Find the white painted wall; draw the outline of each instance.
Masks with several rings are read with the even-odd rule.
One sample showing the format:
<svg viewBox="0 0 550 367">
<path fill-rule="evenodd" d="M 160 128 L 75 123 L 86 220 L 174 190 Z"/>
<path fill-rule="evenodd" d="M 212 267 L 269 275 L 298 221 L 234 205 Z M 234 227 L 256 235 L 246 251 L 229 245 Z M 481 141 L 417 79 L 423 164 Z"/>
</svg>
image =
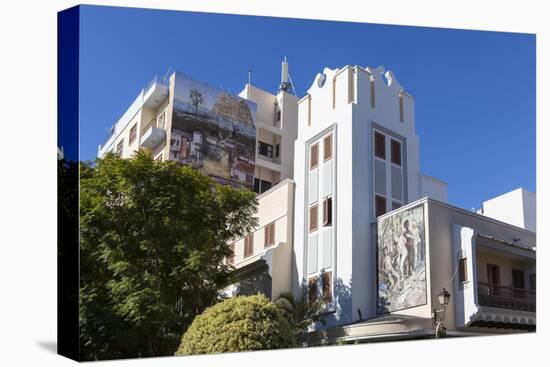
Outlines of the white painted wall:
<svg viewBox="0 0 550 367">
<path fill-rule="evenodd" d="M 536 194 L 528 191 L 522 188 L 519 188 L 489 200 L 483 202 L 482 210 L 482 214 L 493 218 L 531 231 L 536 233 Z"/>
<path fill-rule="evenodd" d="M 447 203 L 448 201 L 448 184 L 440 180 L 424 174 L 419 174 L 419 181 L 420 197 L 428 197 Z"/>
<path fill-rule="evenodd" d="M 359 309 L 364 320 L 376 316 L 376 275 L 375 248 L 372 226 L 375 221 L 373 201 L 373 127 L 400 139 L 403 143 L 403 167 L 405 174 L 405 203 L 416 200 L 420 195 L 418 136 L 415 131 L 414 112 L 414 99 L 405 93 L 403 100 L 404 120 L 400 122 L 399 95 L 403 90 L 392 73 L 384 73 L 384 68 L 372 69 L 347 66 L 341 69 L 323 69 L 324 77 L 319 73 L 308 90 L 308 95 L 300 100 L 298 107 L 298 134 L 295 146 L 294 175 L 296 184 L 295 226 L 294 255 L 296 263 L 296 272 L 293 276 L 293 290 L 296 295 L 300 295 L 307 279 L 307 244 L 308 223 L 307 216 L 309 191 L 313 189 L 307 186 L 309 144 L 330 129 L 335 132 L 334 147 L 335 197 L 334 206 L 335 266 L 334 281 L 335 297 L 334 312 L 325 317 L 327 328 L 359 320 Z M 375 107 L 371 107 L 371 77 L 375 84 Z M 319 82 L 324 78 L 324 84 Z"/>
</svg>

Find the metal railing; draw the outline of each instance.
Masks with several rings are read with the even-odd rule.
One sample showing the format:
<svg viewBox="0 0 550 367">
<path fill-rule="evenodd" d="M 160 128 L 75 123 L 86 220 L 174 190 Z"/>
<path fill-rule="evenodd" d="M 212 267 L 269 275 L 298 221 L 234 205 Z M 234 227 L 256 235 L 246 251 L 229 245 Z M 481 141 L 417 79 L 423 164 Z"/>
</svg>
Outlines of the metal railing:
<svg viewBox="0 0 550 367">
<path fill-rule="evenodd" d="M 536 312 L 536 291 L 520 288 L 515 288 L 511 286 L 504 286 L 491 284 L 482 282 L 478 282 L 478 298 L 479 304 L 485 306 L 509 309 L 531 312 Z"/>
</svg>

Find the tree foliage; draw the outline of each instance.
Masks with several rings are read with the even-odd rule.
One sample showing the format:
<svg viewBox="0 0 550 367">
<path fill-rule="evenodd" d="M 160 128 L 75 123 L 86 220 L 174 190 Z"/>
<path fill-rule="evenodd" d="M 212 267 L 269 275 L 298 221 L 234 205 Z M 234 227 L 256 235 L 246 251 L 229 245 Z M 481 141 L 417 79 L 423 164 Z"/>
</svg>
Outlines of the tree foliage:
<svg viewBox="0 0 550 367">
<path fill-rule="evenodd" d="M 91 165 L 81 164 L 80 262 L 81 268 L 80 291 L 80 335 L 82 359 L 122 358 L 173 355 L 182 334 L 196 316 L 219 299 L 219 290 L 228 284 L 231 269 L 222 264 L 222 259 L 231 252 L 226 244 L 231 238 L 243 236 L 256 225 L 255 213 L 257 204 L 252 192 L 219 185 L 210 178 L 188 167 L 172 162 L 156 162 L 140 151 L 132 159 L 123 159 L 111 154 Z"/>
<path fill-rule="evenodd" d="M 258 350 L 297 347 L 297 329 L 289 320 L 287 312 L 281 307 L 271 302 L 264 295 L 255 295 L 253 296 L 239 296 L 228 299 L 209 308 L 202 314 L 196 317 L 192 324 L 183 336 L 176 355 L 184 355 L 229 352 Z"/>
</svg>

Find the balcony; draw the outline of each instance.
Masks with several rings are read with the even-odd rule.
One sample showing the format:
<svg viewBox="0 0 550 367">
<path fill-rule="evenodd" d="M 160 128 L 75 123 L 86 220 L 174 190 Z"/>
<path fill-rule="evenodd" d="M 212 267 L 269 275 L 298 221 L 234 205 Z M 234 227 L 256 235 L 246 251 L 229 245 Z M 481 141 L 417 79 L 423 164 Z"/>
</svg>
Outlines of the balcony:
<svg viewBox="0 0 550 367">
<path fill-rule="evenodd" d="M 165 130 L 152 126 L 144 132 L 141 138 L 141 147 L 147 148 L 153 150 L 159 146 L 165 139 L 166 135 Z"/>
<path fill-rule="evenodd" d="M 479 305 L 484 306 L 531 312 L 536 312 L 536 292 L 534 291 L 521 288 L 516 288 L 497 285 L 493 285 L 488 283 L 478 282 L 478 301 Z"/>
</svg>

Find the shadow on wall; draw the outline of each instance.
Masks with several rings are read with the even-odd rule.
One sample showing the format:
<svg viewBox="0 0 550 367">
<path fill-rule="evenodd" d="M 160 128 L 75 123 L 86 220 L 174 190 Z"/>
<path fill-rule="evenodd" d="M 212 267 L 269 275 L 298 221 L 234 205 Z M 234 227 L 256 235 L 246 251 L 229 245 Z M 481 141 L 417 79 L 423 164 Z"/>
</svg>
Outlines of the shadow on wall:
<svg viewBox="0 0 550 367">
<path fill-rule="evenodd" d="M 271 290 L 272 280 L 268 272 L 267 265 L 251 272 L 243 275 L 239 280 L 236 287 L 235 295 L 245 295 L 243 296 L 255 295 L 259 293 L 263 294 L 269 299 L 271 299 Z"/>
<path fill-rule="evenodd" d="M 324 330 L 339 325 L 350 323 L 353 321 L 352 298 L 351 295 L 351 281 L 348 285 L 340 278 L 339 277 L 334 285 L 333 300 L 332 304 L 327 305 L 324 311 L 322 311 L 323 317 L 323 321 L 317 321 L 312 326 L 312 330 Z M 357 318 L 361 318 L 360 311 L 355 310 Z M 307 292 L 305 294 L 307 298 Z"/>
</svg>

